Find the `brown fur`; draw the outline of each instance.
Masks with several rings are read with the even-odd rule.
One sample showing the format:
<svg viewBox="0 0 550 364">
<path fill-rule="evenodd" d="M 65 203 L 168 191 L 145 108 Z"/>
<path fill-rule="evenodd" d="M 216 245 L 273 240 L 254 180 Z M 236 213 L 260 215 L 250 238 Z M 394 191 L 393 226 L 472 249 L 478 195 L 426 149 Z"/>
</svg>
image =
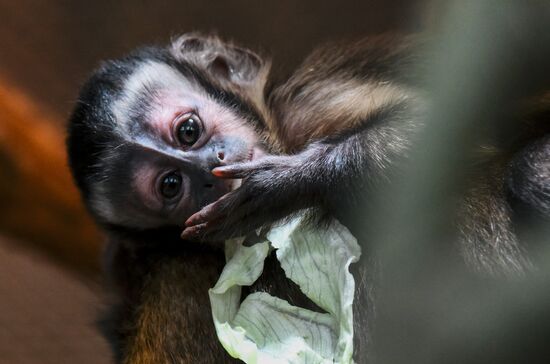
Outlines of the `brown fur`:
<svg viewBox="0 0 550 364">
<path fill-rule="evenodd" d="M 329 45 L 314 52 L 286 82 L 264 95 L 270 65 L 250 51 L 221 42 L 218 38 L 190 35 L 177 39 L 169 49 L 174 57 L 193 64 L 207 75 L 207 82 L 225 91 L 238 95 L 262 121 L 262 133 L 270 150 L 291 154 L 299 152 L 316 142 L 354 136 L 353 142 L 347 144 L 335 142 L 324 149 L 326 159 L 310 163 L 298 182 L 288 170 L 273 174 L 257 191 L 289 187 L 289 194 L 300 190 L 286 185 L 307 182 L 307 187 L 317 187 L 335 200 L 344 200 L 344 216 L 356 202 L 359 189 L 365 195 L 375 192 L 375 181 L 388 181 L 396 164 L 406 158 L 415 131 L 423 125 L 424 96 L 412 67 L 418 57 L 418 46 L 409 38 L 377 37 L 345 45 Z M 122 254 L 123 262 L 114 260 L 113 267 L 125 266 L 132 271 L 143 271 L 136 280 L 135 272 L 129 277 L 119 271 L 119 290 L 127 293 L 126 307 L 129 311 L 119 324 L 124 363 L 218 363 L 229 359 L 215 338 L 207 295 L 208 288 L 212 287 L 224 262 L 219 251 L 191 251 L 188 245 L 175 250 L 139 251 Z M 461 203 L 459 229 L 463 236 L 462 252 L 467 261 L 480 270 L 500 273 L 500 268 L 517 273 L 529 269 L 531 265 L 512 230 L 511 207 L 507 200 L 506 175 L 514 153 L 502 154 L 499 145 L 487 145 L 482 154 L 487 160 L 472 179 L 471 187 Z M 356 362 L 366 361 L 373 307 L 369 299 L 373 297 L 371 257 L 366 256 L 368 262 L 356 273 L 357 287 L 355 313 Z M 268 270 L 265 279 L 254 286 L 251 290 L 267 290 L 292 302 L 301 300 L 296 289 Z M 295 209 L 304 207 L 298 197 L 283 201 L 284 193 L 275 194 L 260 203 L 282 201 Z M 230 64 L 243 66 L 236 72 L 231 74 L 218 57 Z M 276 178 L 285 178 L 285 173 L 292 178 L 282 186 L 276 184 Z M 124 256 L 137 255 L 138 259 L 129 261 Z M 514 152 L 522 149 L 524 144 L 514 146 Z M 130 282 L 134 287 L 124 287 Z"/>
<path fill-rule="evenodd" d="M 185 247 L 146 247 L 138 248 L 125 246 L 118 240 L 112 248 L 110 266 L 117 268 L 111 273 L 118 292 L 123 292 L 119 319 L 119 323 L 115 328 L 115 346 L 120 352 L 120 362 L 126 364 L 189 363 L 230 363 L 236 361 L 229 357 L 217 340 L 211 317 L 208 291 L 215 283 L 221 271 L 224 261 L 223 254 L 207 249 L 189 249 Z"/>
<path fill-rule="evenodd" d="M 355 128 L 365 121 L 374 112 L 385 106 L 415 98 L 415 93 L 405 78 L 406 72 L 412 65 L 415 54 L 411 37 L 401 37 L 390 35 L 383 35 L 366 38 L 352 43 L 329 44 L 314 51 L 293 74 L 287 82 L 275 89 L 268 102 L 272 113 L 271 130 L 277 137 L 278 142 L 284 144 L 284 151 L 291 153 L 301 149 L 309 142 L 337 134 L 345 130 Z"/>
<path fill-rule="evenodd" d="M 210 310 L 204 309 L 209 307 L 208 290 L 215 282 L 219 273 L 219 262 L 212 262 L 212 258 L 207 255 L 197 256 L 186 259 L 166 259 L 157 263 L 149 274 L 144 284 L 141 296 L 141 304 L 136 313 L 135 333 L 129 338 L 126 348 L 125 364 L 188 363 L 196 363 L 201 362 L 200 358 L 209 358 L 205 362 L 231 362 L 217 342 L 212 325 L 189 325 L 193 322 L 211 322 Z M 194 277 L 202 277 L 198 283 Z"/>
</svg>

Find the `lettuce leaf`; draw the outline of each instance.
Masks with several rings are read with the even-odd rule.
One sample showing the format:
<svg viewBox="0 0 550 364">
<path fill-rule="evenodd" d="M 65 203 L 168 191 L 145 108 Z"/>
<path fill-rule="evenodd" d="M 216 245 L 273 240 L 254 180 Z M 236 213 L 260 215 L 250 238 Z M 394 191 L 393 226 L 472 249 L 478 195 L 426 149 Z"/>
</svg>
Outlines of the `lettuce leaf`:
<svg viewBox="0 0 550 364">
<path fill-rule="evenodd" d="M 286 223 L 271 229 L 265 236 L 264 241 L 250 246 L 243 245 L 243 239 L 233 239 L 226 242 L 227 263 L 217 283 L 209 292 L 214 322 L 219 340 L 230 355 L 247 363 L 352 363 L 353 345 L 353 317 L 352 308 L 355 284 L 353 277 L 349 272 L 349 265 L 360 258 L 360 248 L 356 240 L 347 229 L 335 220 L 326 228 L 312 227 L 306 223 L 304 215 L 299 215 Z M 264 261 L 271 249 L 275 249 L 277 258 L 287 277 L 298 285 L 305 295 L 327 313 L 320 313 L 291 305 L 286 301 L 263 292 L 258 292 L 248 295 L 240 305 L 241 287 L 252 285 L 262 272 Z"/>
</svg>

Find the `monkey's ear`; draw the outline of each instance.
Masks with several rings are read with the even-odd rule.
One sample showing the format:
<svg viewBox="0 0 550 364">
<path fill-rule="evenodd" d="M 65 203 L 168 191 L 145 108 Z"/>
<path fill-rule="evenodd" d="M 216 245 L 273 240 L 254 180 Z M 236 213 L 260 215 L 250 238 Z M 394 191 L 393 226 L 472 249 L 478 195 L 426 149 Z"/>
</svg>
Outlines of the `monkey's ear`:
<svg viewBox="0 0 550 364">
<path fill-rule="evenodd" d="M 224 77 L 236 83 L 254 82 L 262 73 L 264 63 L 258 55 L 247 49 L 239 47 L 231 46 L 225 49 L 214 57 L 210 62 L 209 67 L 210 71 L 219 77 Z"/>
<path fill-rule="evenodd" d="M 215 76 L 238 84 L 254 83 L 260 78 L 265 77 L 269 68 L 269 63 L 264 61 L 260 56 L 250 50 L 227 43 L 222 42 L 219 38 L 212 36 L 203 36 L 195 34 L 190 34 L 181 36 L 172 43 L 172 53 L 176 58 L 196 63 L 200 66 L 204 67 Z"/>
</svg>

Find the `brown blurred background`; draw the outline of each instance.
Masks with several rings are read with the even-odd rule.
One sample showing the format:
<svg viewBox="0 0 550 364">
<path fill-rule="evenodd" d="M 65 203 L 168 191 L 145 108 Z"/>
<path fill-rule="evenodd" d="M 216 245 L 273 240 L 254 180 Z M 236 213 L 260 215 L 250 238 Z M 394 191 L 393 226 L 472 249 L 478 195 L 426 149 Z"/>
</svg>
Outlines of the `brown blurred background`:
<svg viewBox="0 0 550 364">
<path fill-rule="evenodd" d="M 102 238 L 85 214 L 67 169 L 64 153 L 64 125 L 81 84 L 101 60 L 117 57 L 144 43 L 164 43 L 171 37 L 186 31 L 216 31 L 222 36 L 272 55 L 277 72 L 285 73 L 315 46 L 325 40 L 355 37 L 387 31 L 417 31 L 426 20 L 423 2 L 416 0 L 327 1 L 323 0 L 235 1 L 125 1 L 0 0 L 0 363 L 105 363 L 111 361 L 108 347 L 93 326 L 101 306 L 99 267 Z"/>
</svg>

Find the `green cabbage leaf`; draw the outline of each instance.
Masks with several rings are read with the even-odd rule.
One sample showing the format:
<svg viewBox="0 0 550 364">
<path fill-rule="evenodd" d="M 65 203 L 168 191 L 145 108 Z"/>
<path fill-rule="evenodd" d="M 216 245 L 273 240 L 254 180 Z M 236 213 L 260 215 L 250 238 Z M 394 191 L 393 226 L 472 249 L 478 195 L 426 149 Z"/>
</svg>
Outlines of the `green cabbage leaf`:
<svg viewBox="0 0 550 364">
<path fill-rule="evenodd" d="M 243 239 L 234 239 L 226 241 L 226 252 L 227 262 L 217 283 L 209 292 L 214 323 L 219 340 L 230 355 L 250 364 L 259 363 L 352 363 L 353 345 L 353 318 L 352 307 L 354 296 L 355 283 L 348 266 L 360 258 L 360 248 L 356 240 L 345 227 L 335 220 L 326 228 L 313 227 L 305 222 L 305 215 L 300 215 L 285 223 L 273 228 L 257 243 L 247 247 Z M 298 285 L 303 293 L 325 312 L 321 313 L 294 306 L 284 300 L 263 292 L 256 292 L 249 295 L 241 302 L 241 286 L 251 286 L 262 273 L 264 261 L 273 248 L 287 277 Z"/>
</svg>

